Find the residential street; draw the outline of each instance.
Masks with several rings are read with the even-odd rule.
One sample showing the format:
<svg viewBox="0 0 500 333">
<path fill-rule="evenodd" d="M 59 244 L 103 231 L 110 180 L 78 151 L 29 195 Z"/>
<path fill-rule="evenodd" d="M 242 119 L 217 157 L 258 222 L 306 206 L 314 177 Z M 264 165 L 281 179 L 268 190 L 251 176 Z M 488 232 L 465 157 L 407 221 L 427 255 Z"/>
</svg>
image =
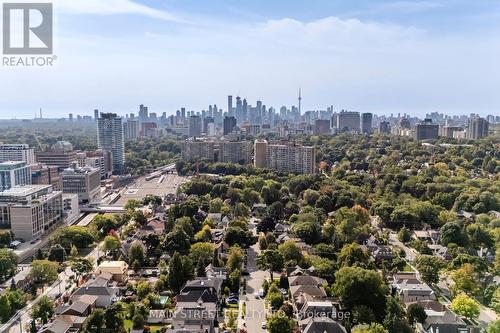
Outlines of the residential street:
<svg viewBox="0 0 500 333">
<path fill-rule="evenodd" d="M 248 249 L 248 257 L 247 268 L 250 274 L 247 278 L 246 296 L 242 295 L 240 299 L 246 302 L 246 312 L 245 319 L 241 319 L 241 315 L 238 320 L 238 328 L 246 328 L 247 332 L 252 333 L 263 333 L 268 330 L 262 329 L 262 323 L 266 321 L 265 316 L 265 308 L 263 299 L 254 297 L 254 293 L 258 293 L 264 280 L 269 277 L 268 272 L 258 270 L 256 266 L 256 259 L 260 251 L 258 243 Z M 256 235 L 255 224 L 251 223 L 251 227 Z"/>
<path fill-rule="evenodd" d="M 44 295 L 52 299 L 55 299 L 65 291 L 67 287 L 71 288 L 72 285 L 69 278 L 74 274 L 68 266 L 66 270 L 60 273 L 57 280 L 50 286 L 45 288 L 44 292 L 35 299 L 27 303 L 27 305 L 22 309 L 6 323 L 0 327 L 0 332 L 18 333 L 29 332 L 29 330 L 31 319 L 30 313 L 33 306 Z M 98 252 L 97 247 L 85 257 L 92 260 L 94 264 L 94 268 L 96 268 Z M 103 254 L 100 250 L 98 254 Z M 19 326 L 19 322 L 23 323 Z M 22 332 L 21 330 L 21 326 L 22 324 Z"/>
</svg>

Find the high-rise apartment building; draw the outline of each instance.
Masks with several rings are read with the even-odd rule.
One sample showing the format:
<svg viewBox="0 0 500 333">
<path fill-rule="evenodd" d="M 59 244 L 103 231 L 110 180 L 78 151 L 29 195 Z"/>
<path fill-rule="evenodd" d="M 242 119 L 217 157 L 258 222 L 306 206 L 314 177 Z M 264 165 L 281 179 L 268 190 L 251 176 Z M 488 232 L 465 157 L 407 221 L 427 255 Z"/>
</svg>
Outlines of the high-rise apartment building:
<svg viewBox="0 0 500 333">
<path fill-rule="evenodd" d="M 95 202 L 100 196 L 100 186 L 101 172 L 99 168 L 85 167 L 81 168 L 75 165 L 64 170 L 60 175 L 61 189 L 63 193 L 69 193 L 78 194 L 79 203 L 86 203 Z"/>
<path fill-rule="evenodd" d="M 432 119 L 425 119 L 423 122 L 416 125 L 414 131 L 414 138 L 417 140 L 424 140 L 437 139 L 439 136 L 439 125 L 437 124 L 432 123 Z"/>
<path fill-rule="evenodd" d="M 316 172 L 316 151 L 314 147 L 293 145 L 271 144 L 264 140 L 256 140 L 254 144 L 254 165 L 257 167 L 268 168 L 283 172 L 306 174 L 311 174 Z M 264 149 L 265 151 L 265 158 L 264 155 Z"/>
<path fill-rule="evenodd" d="M 202 140 L 204 141 L 191 140 L 187 140 L 182 143 L 181 155 L 184 160 L 192 162 L 197 161 L 206 160 L 210 161 L 214 161 L 215 157 L 215 145 L 214 141 L 210 141 Z"/>
<path fill-rule="evenodd" d="M 330 126 L 330 120 L 316 119 L 314 123 L 313 134 L 316 135 L 322 135 L 329 134 L 331 133 Z"/>
<path fill-rule="evenodd" d="M 120 173 L 124 172 L 125 157 L 122 119 L 113 113 L 102 113 L 100 118 L 98 120 L 98 148 L 104 150 L 110 151 L 112 155 L 113 169 L 115 172 Z"/>
<path fill-rule="evenodd" d="M 25 163 L 27 162 L 15 161 L 9 161 L 7 162 L 0 163 L 0 191 L 4 191 L 13 187 L 18 186 L 30 185 L 32 183 L 31 172 L 30 166 Z"/>
<path fill-rule="evenodd" d="M 266 160 L 268 143 L 266 140 L 262 139 L 256 139 L 254 143 L 254 166 L 258 168 L 266 168 L 267 166 L 267 158 Z"/>
<path fill-rule="evenodd" d="M 391 132 L 391 127 L 389 122 L 387 121 L 381 121 L 379 124 L 379 132 L 385 134 L 390 134 Z"/>
<path fill-rule="evenodd" d="M 340 133 L 347 132 L 354 132 L 359 133 L 360 131 L 360 113 L 358 112 L 344 111 L 344 110 L 337 114 L 337 129 Z"/>
<path fill-rule="evenodd" d="M 135 119 L 128 119 L 124 124 L 124 138 L 127 140 L 133 140 L 138 138 L 140 134 L 140 125 L 139 120 L 134 118 Z"/>
<path fill-rule="evenodd" d="M 99 111 L 98 109 L 94 109 L 94 120 L 96 123 L 99 117 Z"/>
<path fill-rule="evenodd" d="M 30 148 L 28 144 L 0 144 L 0 162 L 13 161 L 23 161 L 29 164 L 35 163 L 35 156 L 34 149 Z"/>
<path fill-rule="evenodd" d="M 233 133 L 232 132 L 236 126 L 237 122 L 236 118 L 232 116 L 228 116 L 230 117 L 225 117 L 223 121 L 223 135 L 227 135 L 231 133 Z"/>
<path fill-rule="evenodd" d="M 188 124 L 188 136 L 191 137 L 200 137 L 202 132 L 202 121 L 201 117 L 196 115 L 193 115 L 189 117 Z"/>
<path fill-rule="evenodd" d="M 51 185 L 29 185 L 15 187 L 0 193 L 0 226 L 11 229 L 16 239 L 21 239 L 25 241 L 29 241 L 33 239 L 39 239 L 46 233 L 53 229 L 59 223 L 63 221 L 63 214 L 62 193 L 58 191 L 54 191 Z"/>
<path fill-rule="evenodd" d="M 371 113 L 362 113 L 361 118 L 361 132 L 364 134 L 372 134 L 373 132 L 372 124 L 373 122 L 373 114 Z"/>
<path fill-rule="evenodd" d="M 234 116 L 233 105 L 233 97 L 234 96 L 230 95 L 228 97 L 228 107 L 227 112 L 228 116 Z"/>
<path fill-rule="evenodd" d="M 478 117 L 473 117 L 468 120 L 468 125 L 467 138 L 471 140 L 474 140 L 482 138 L 488 136 L 489 127 L 489 123 L 486 119 Z"/>
<path fill-rule="evenodd" d="M 280 145 L 268 144 L 267 148 L 266 159 L 267 168 L 273 169 L 282 172 L 286 172 L 304 174 L 311 174 L 316 172 L 315 164 L 316 154 L 315 147 L 288 145 Z"/>
<path fill-rule="evenodd" d="M 219 144 L 219 161 L 226 163 L 249 164 L 252 162 L 252 143 L 248 141 L 221 141 Z"/>
</svg>

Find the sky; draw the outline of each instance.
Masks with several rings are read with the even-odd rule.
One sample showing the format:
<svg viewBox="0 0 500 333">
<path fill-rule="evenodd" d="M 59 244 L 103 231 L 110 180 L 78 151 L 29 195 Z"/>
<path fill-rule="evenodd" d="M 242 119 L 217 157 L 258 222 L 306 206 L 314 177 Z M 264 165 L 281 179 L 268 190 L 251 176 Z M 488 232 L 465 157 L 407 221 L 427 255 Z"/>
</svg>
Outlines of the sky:
<svg viewBox="0 0 500 333">
<path fill-rule="evenodd" d="M 0 65 L 0 118 L 32 118 L 41 107 L 45 117 L 64 117 L 71 113 L 93 115 L 93 109 L 121 114 L 137 112 L 139 104 L 146 104 L 151 112 L 172 114 L 182 107 L 196 111 L 206 110 L 211 103 L 227 110 L 227 94 L 244 96 L 252 106 L 260 99 L 267 107 L 296 106 L 299 87 L 302 91 L 302 110 L 324 110 L 331 105 L 337 110 L 344 109 L 381 114 L 404 113 L 421 116 L 434 111 L 449 114 L 467 114 L 472 113 L 500 115 L 500 2 L 496 0 L 379 0 L 142 0 L 53 0 L 55 21 L 54 54 L 58 57 L 53 67 L 35 68 L 11 68 Z"/>
</svg>

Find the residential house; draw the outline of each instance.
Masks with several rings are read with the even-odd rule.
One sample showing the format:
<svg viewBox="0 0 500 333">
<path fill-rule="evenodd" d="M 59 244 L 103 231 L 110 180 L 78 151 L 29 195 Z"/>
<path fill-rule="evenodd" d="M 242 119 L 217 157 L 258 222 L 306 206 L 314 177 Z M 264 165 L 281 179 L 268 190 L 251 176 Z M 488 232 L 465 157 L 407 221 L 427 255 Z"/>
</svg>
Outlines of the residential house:
<svg viewBox="0 0 500 333">
<path fill-rule="evenodd" d="M 74 302 L 80 297 L 85 295 L 96 296 L 97 298 L 95 302 L 96 307 L 104 308 L 108 307 L 118 299 L 119 292 L 119 288 L 113 285 L 109 285 L 109 281 L 105 285 L 101 285 L 106 281 L 103 279 L 98 279 L 94 280 L 90 280 L 85 284 L 74 292 L 71 298 Z"/>
<path fill-rule="evenodd" d="M 323 286 L 327 282 L 320 278 L 307 275 L 299 275 L 295 276 L 288 277 L 289 286 L 293 304 L 297 310 L 300 310 L 307 301 L 315 301 L 324 300 L 327 296 Z"/>
<path fill-rule="evenodd" d="M 415 272 L 400 272 L 393 275 L 393 280 L 391 286 L 393 291 L 399 298 L 403 303 L 410 303 L 420 301 L 432 300 L 436 300 L 436 296 L 433 290 L 426 284 L 420 281 L 417 277 Z"/>
<path fill-rule="evenodd" d="M 458 316 L 454 313 L 450 311 L 447 307 L 436 301 L 422 301 L 417 303 L 423 306 L 427 317 L 424 323 L 416 323 L 416 333 L 468 333 L 469 329 L 466 323 Z"/>
<path fill-rule="evenodd" d="M 337 322 L 331 318 L 327 317 L 309 317 L 299 322 L 299 326 L 302 333 L 324 333 L 326 332 L 331 333 L 347 333 L 346 329 L 341 325 Z"/>
<path fill-rule="evenodd" d="M 453 257 L 448 247 L 444 246 L 440 244 L 431 244 L 427 246 L 430 248 L 428 249 L 432 250 L 433 254 L 443 260 L 448 261 L 452 260 L 454 258 Z"/>
<path fill-rule="evenodd" d="M 96 270 L 96 274 L 99 275 L 104 273 L 108 273 L 112 275 L 112 280 L 119 282 L 126 282 L 127 279 L 128 265 L 125 261 L 102 261 Z"/>
<path fill-rule="evenodd" d="M 371 255 L 373 259 L 374 259 L 376 263 L 380 263 L 384 261 L 391 262 L 392 262 L 395 257 L 395 256 L 392 250 L 389 246 L 385 246 L 383 245 L 378 247 L 375 251 L 371 252 Z"/>
<path fill-rule="evenodd" d="M 67 303 L 62 304 L 58 306 L 55 310 L 55 315 L 69 315 L 83 317 L 87 317 L 92 311 L 96 306 L 96 302 L 98 297 L 94 295 L 86 295 L 88 294 L 73 298 Z"/>
</svg>

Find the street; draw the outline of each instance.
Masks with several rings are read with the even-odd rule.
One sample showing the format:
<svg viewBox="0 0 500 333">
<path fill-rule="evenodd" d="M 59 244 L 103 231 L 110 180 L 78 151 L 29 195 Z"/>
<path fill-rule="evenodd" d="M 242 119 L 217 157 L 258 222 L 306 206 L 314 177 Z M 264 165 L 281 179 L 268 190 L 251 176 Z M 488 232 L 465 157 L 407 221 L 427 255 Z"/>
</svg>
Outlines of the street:
<svg viewBox="0 0 500 333">
<path fill-rule="evenodd" d="M 262 328 L 262 323 L 266 321 L 265 308 L 264 300 L 260 297 L 256 298 L 254 293 L 258 293 L 264 280 L 269 277 L 268 272 L 258 270 L 255 262 L 260 251 L 258 243 L 248 249 L 247 254 L 248 258 L 247 265 L 247 269 L 250 274 L 247 278 L 246 295 L 240 295 L 241 302 L 246 301 L 246 309 L 245 320 L 241 319 L 241 315 L 239 316 L 238 323 L 238 328 L 246 328 L 246 331 L 250 333 L 263 333 L 267 331 Z M 255 235 L 256 233 L 256 226 L 252 222 L 251 227 Z"/>
</svg>

